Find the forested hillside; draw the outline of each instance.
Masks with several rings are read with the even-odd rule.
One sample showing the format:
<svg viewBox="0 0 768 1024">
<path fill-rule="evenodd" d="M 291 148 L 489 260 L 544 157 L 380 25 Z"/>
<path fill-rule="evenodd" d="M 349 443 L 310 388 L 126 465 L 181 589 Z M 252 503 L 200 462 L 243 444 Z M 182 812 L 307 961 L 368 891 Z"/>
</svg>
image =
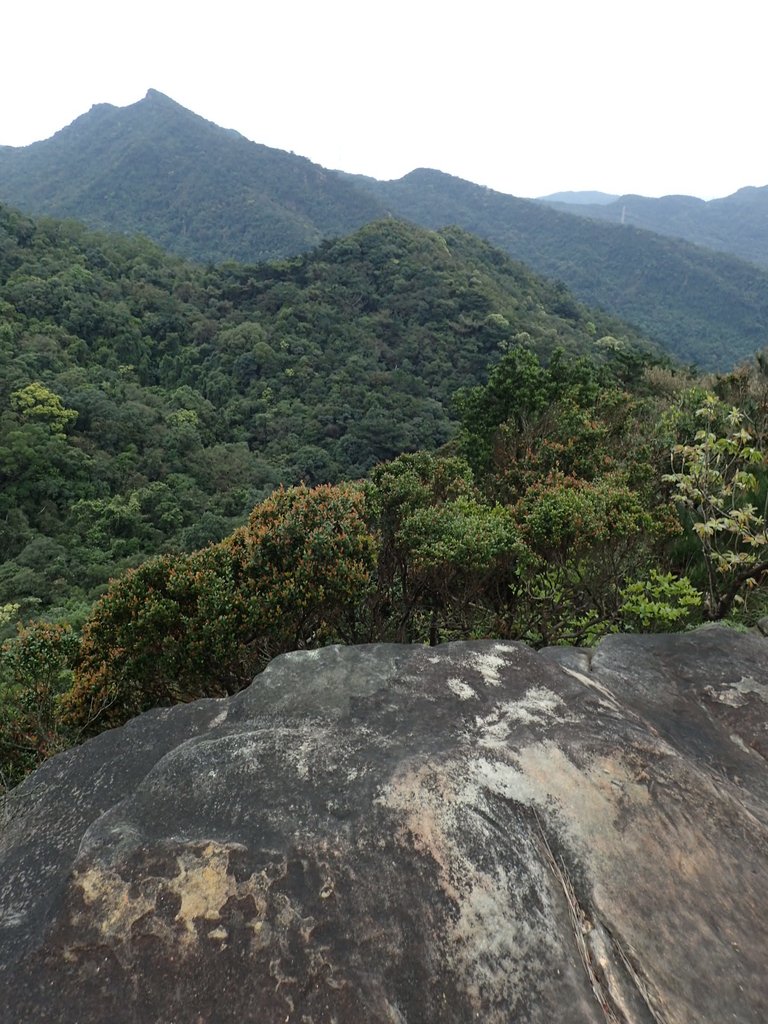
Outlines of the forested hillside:
<svg viewBox="0 0 768 1024">
<path fill-rule="evenodd" d="M 0 654 L 0 784 L 12 785 L 41 760 L 82 738 L 123 722 L 147 708 L 238 692 L 276 653 L 328 644 L 389 640 L 432 644 L 455 638 L 508 637 L 540 645 L 563 643 L 590 645 L 611 631 L 670 631 L 706 620 L 759 615 L 766 602 L 759 585 L 768 571 L 765 513 L 768 376 L 765 359 L 715 383 L 721 397 L 702 388 L 702 383 L 659 367 L 649 367 L 627 387 L 604 365 L 556 352 L 547 366 L 524 344 L 505 351 L 484 384 L 462 389 L 455 398 L 461 425 L 450 451 L 409 453 L 376 466 L 366 481 L 277 490 L 253 509 L 246 523 L 220 542 L 193 552 L 151 558 L 111 583 L 78 632 L 67 623 L 28 622 Z"/>
<path fill-rule="evenodd" d="M 383 215 L 384 210 L 375 199 L 305 158 L 251 142 L 237 133 L 212 124 L 153 89 L 140 102 L 121 108 L 101 103 L 49 139 L 22 148 L 0 147 L 0 200 L 30 212 L 77 218 L 95 228 L 146 235 L 170 251 L 199 260 L 237 259 L 256 262 L 309 250 L 328 235 L 341 235 Z"/>
<path fill-rule="evenodd" d="M 768 272 L 741 260 L 632 227 L 603 224 L 557 212 L 545 204 L 519 200 L 434 170 L 418 170 L 393 183 L 360 179 L 380 201 L 407 218 L 428 228 L 453 223 L 483 238 L 551 278 L 562 280 L 582 301 L 609 309 L 642 329 L 682 361 L 696 364 L 703 369 L 724 370 L 763 347 L 768 339 Z"/>
<path fill-rule="evenodd" d="M 672 195 L 655 198 L 633 195 L 615 197 L 609 202 L 590 203 L 582 201 L 576 203 L 553 196 L 543 200 L 561 211 L 618 224 L 622 223 L 678 238 L 716 250 L 726 252 L 768 268 L 768 186 L 742 188 L 732 195 L 707 201 L 689 196 Z"/>
<path fill-rule="evenodd" d="M 591 644 L 608 632 L 666 630 L 730 616 L 750 621 L 766 607 L 761 585 L 768 570 L 765 452 L 768 444 L 768 363 L 764 355 L 720 378 L 699 379 L 668 364 L 629 327 L 579 305 L 563 285 L 547 283 L 491 246 L 455 228 L 437 233 L 387 219 L 282 264 L 204 268 L 167 255 L 148 242 L 96 236 L 74 222 L 35 221 L 2 207 L 0 214 L 0 349 L 4 372 L 0 389 L 0 626 L 10 638 L 0 649 L 0 789 L 12 786 L 45 757 L 148 708 L 238 691 L 273 655 L 291 649 L 380 640 L 432 643 L 459 637 L 510 637 L 534 644 Z"/>
<path fill-rule="evenodd" d="M 99 228 L 132 234 L 143 233 L 169 250 L 202 262 L 238 259 L 250 262 L 293 256 L 388 214 L 434 229 L 454 224 L 483 238 L 547 276 L 564 282 L 582 302 L 601 307 L 636 325 L 682 361 L 722 371 L 763 347 L 768 339 L 768 272 L 748 263 L 671 238 L 557 212 L 545 204 L 504 195 L 437 171 L 416 170 L 398 181 L 385 182 L 327 170 L 300 156 L 262 146 L 204 120 L 152 89 L 143 100 L 124 108 L 100 104 L 49 139 L 23 148 L 0 147 L 0 200 L 30 212 L 72 216 Z M 748 190 L 720 202 L 718 221 L 747 243 L 763 229 L 764 213 L 752 217 Z"/>
<path fill-rule="evenodd" d="M 547 358 L 559 346 L 572 353 L 592 352 L 630 377 L 642 362 L 636 333 L 612 319 L 583 309 L 563 288 L 547 283 L 485 244 L 457 230 L 435 234 L 390 220 L 285 263 L 250 267 L 232 264 L 208 269 L 166 255 L 148 242 L 93 235 L 74 222 L 34 221 L 4 208 L 0 212 L 0 485 L 0 604 L 18 605 L 21 616 L 52 608 L 69 618 L 82 616 L 109 576 L 159 551 L 188 551 L 228 534 L 279 483 L 317 483 L 362 477 L 376 464 L 406 451 L 438 448 L 456 429 L 451 397 L 458 388 L 479 383 L 505 350 L 521 341 Z"/>
</svg>

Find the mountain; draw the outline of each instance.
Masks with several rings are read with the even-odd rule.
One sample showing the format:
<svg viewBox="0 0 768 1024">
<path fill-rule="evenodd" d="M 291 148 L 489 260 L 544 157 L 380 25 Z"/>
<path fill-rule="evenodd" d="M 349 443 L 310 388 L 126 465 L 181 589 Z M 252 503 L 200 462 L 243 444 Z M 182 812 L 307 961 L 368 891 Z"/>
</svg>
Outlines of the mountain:
<svg viewBox="0 0 768 1024">
<path fill-rule="evenodd" d="M 0 199 L 30 212 L 75 217 L 99 228 L 131 234 L 143 233 L 170 251 L 201 261 L 255 261 L 297 255 L 327 237 L 339 236 L 388 214 L 432 229 L 454 224 L 487 240 L 541 273 L 562 281 L 585 303 L 598 306 L 634 323 L 680 359 L 710 369 L 724 369 L 748 357 L 768 342 L 768 274 L 748 263 L 631 227 L 600 223 L 553 209 L 544 203 L 507 196 L 437 171 L 419 169 L 392 183 L 326 170 L 302 157 L 253 143 L 235 132 L 217 127 L 152 89 L 143 100 L 124 108 L 100 104 L 49 139 L 26 147 L 0 149 Z"/>
<path fill-rule="evenodd" d="M 305 158 L 251 142 L 237 133 L 212 124 L 153 89 L 141 101 L 123 108 L 100 103 L 51 138 L 23 148 L 0 148 L 0 200 L 29 212 L 76 218 L 97 229 L 147 235 L 159 244 L 188 258 L 219 260 L 265 260 L 305 251 L 330 234 L 344 234 L 384 214 L 381 206 L 366 193 Z"/>
<path fill-rule="evenodd" d="M 452 223 L 483 238 L 547 276 L 563 281 L 583 302 L 604 307 L 640 327 L 648 335 L 663 343 L 679 359 L 710 369 L 726 369 L 768 343 L 768 273 L 743 260 L 629 226 L 620 227 L 562 213 L 543 204 L 502 194 L 435 170 L 419 169 L 396 181 L 380 182 L 358 179 L 380 202 L 415 222 L 431 228 Z"/>
<path fill-rule="evenodd" d="M 608 204 L 619 198 L 619 196 L 598 191 L 565 191 L 551 194 L 543 197 L 538 197 L 537 201 L 544 202 L 580 205 L 589 204 Z"/>
<path fill-rule="evenodd" d="M 684 239 L 695 244 L 726 252 L 768 268 L 768 186 L 744 188 L 729 196 L 708 201 L 688 196 L 673 195 L 656 198 L 628 195 L 613 198 L 612 202 L 595 201 L 587 204 L 575 198 L 573 193 L 563 193 L 542 199 L 561 211 L 614 223 L 631 225 L 661 234 Z"/>
</svg>

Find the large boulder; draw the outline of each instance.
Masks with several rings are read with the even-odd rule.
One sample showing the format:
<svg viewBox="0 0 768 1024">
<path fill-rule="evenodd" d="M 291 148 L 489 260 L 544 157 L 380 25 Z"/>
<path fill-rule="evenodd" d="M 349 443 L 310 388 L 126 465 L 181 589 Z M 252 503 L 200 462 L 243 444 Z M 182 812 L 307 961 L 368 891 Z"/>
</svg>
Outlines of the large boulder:
<svg viewBox="0 0 768 1024">
<path fill-rule="evenodd" d="M 768 639 L 714 628 L 676 636 L 610 637 L 593 652 L 557 648 L 537 653 L 515 642 L 454 643 L 435 648 L 382 645 L 309 651 L 281 656 L 237 697 L 154 711 L 49 761 L 7 800 L 0 851 L 0 1019 L 4 1022 L 145 1022 L 149 1024 L 404 1024 L 467 1022 L 658 1024 L 764 1024 L 768 1017 Z"/>
</svg>

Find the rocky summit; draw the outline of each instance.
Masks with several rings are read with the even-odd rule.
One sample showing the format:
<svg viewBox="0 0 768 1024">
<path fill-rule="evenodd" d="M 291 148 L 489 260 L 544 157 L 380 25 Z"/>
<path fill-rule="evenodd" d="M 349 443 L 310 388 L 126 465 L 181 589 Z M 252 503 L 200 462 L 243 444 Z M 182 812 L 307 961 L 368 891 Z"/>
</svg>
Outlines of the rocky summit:
<svg viewBox="0 0 768 1024">
<path fill-rule="evenodd" d="M 593 651 L 558 648 L 539 652 L 509 641 L 454 643 L 435 648 L 382 645 L 307 651 L 281 656 L 238 696 L 153 711 L 51 760 L 9 795 L 4 808 L 0 846 L 0 1019 L 7 1024 L 138 1022 L 149 1024 L 421 1024 L 454 1022 L 568 1024 L 764 1024 L 768 1016 L 768 639 L 715 627 L 672 636 L 612 636 Z"/>
</svg>

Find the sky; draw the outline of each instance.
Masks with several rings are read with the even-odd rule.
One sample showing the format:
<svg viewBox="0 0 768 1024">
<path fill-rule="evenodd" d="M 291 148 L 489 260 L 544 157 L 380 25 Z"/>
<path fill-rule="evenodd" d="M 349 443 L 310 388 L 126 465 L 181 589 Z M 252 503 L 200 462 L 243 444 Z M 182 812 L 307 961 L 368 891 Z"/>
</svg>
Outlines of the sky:
<svg viewBox="0 0 768 1024">
<path fill-rule="evenodd" d="M 594 189 L 615 194 L 723 196 L 747 185 L 768 185 L 768 148 L 765 141 L 765 48 L 768 8 L 757 0 L 732 0 L 726 5 L 678 0 L 476 0 L 451 4 L 434 0 L 272 0 L 247 3 L 147 0 L 112 5 L 101 0 L 9 0 L 2 16 L 4 42 L 0 73 L 0 144 L 20 146 L 48 137 L 97 103 L 132 104 L 153 87 L 216 124 L 235 129 L 251 140 L 306 156 L 324 166 L 391 180 L 417 167 L 432 167 L 516 196 L 539 196 L 558 191 Z"/>
</svg>

